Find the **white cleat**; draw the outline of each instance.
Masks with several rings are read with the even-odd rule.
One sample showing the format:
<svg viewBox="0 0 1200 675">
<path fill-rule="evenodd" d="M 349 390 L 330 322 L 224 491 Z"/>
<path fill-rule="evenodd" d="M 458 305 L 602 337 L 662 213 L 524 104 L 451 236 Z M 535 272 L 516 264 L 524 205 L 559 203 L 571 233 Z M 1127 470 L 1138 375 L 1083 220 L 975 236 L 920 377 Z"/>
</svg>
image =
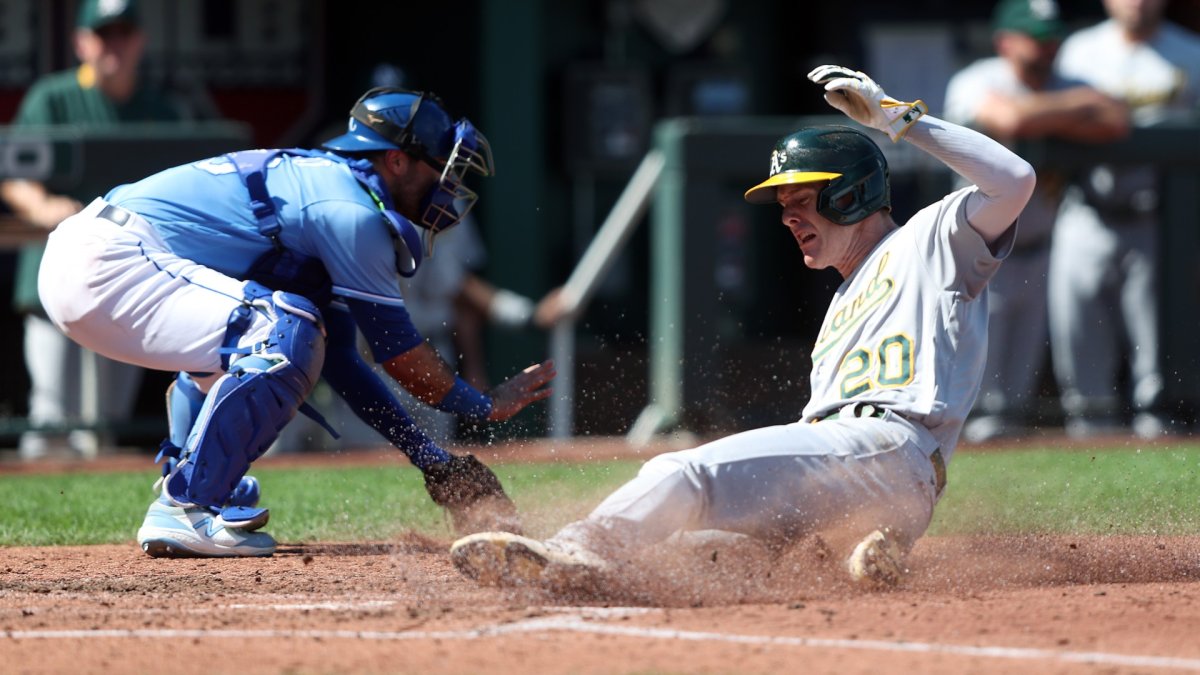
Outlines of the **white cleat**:
<svg viewBox="0 0 1200 675">
<path fill-rule="evenodd" d="M 508 532 L 483 532 L 461 538 L 452 545 L 450 551 L 451 560 L 461 573 L 483 585 L 508 586 L 570 585 L 577 586 L 584 581 L 595 579 L 607 571 L 608 563 L 590 551 L 569 543 L 553 541 L 544 542 Z"/>
<path fill-rule="evenodd" d="M 143 523 L 137 534 L 137 541 L 142 550 L 152 557 L 259 557 L 273 555 L 277 543 L 270 535 L 263 532 L 253 532 L 230 525 L 220 515 L 202 507 L 182 507 L 157 498 L 150 506 Z"/>
<path fill-rule="evenodd" d="M 907 571 L 904 565 L 904 556 L 900 547 L 889 535 L 886 531 L 876 530 L 859 542 L 849 557 L 846 564 L 850 577 L 854 582 L 889 586 L 895 586 L 903 574 Z"/>
</svg>

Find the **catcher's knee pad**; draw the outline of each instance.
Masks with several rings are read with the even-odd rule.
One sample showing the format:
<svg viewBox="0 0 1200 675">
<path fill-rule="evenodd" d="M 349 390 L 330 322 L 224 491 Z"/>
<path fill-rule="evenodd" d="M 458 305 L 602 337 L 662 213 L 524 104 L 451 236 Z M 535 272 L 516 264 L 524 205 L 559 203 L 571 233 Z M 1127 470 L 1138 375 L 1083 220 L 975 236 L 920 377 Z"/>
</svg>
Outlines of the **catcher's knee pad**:
<svg viewBox="0 0 1200 675">
<path fill-rule="evenodd" d="M 169 440 L 178 447 L 184 447 L 207 396 L 186 372 L 180 372 L 168 387 L 166 395 L 166 404 L 168 416 Z"/>
<path fill-rule="evenodd" d="M 318 380 L 324 357 L 324 334 L 317 307 L 303 297 L 276 291 L 271 297 L 255 300 L 254 307 L 269 313 L 273 320 L 268 338 L 256 345 L 251 353 L 240 357 L 209 391 L 185 446 L 182 459 L 166 482 L 165 489 L 169 497 L 179 503 L 218 507 L 225 505 L 252 462 L 263 454 L 296 412 Z"/>
</svg>

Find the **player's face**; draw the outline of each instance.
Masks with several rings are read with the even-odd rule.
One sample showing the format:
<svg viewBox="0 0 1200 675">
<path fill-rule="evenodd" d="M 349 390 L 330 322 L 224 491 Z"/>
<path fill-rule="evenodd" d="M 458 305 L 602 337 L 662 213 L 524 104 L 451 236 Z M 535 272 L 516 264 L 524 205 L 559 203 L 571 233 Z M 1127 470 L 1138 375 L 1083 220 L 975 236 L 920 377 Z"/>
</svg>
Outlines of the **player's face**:
<svg viewBox="0 0 1200 675">
<path fill-rule="evenodd" d="M 1054 61 L 1059 49 L 1061 42 L 1057 40 L 1040 41 L 1026 34 L 1014 32 L 1001 32 L 996 37 L 996 52 L 1013 66 L 1027 83 L 1039 88 L 1044 87 L 1051 74 Z"/>
<path fill-rule="evenodd" d="M 99 28 L 94 31 L 86 30 L 78 30 L 76 36 L 76 52 L 81 61 L 92 66 L 98 79 L 102 80 L 113 80 L 130 79 L 136 74 L 145 46 L 145 34 L 136 26 L 128 22 L 120 21 Z"/>
<path fill-rule="evenodd" d="M 856 228 L 839 225 L 823 217 L 817 210 L 817 196 L 827 183 L 817 183 L 780 186 L 777 190 L 777 199 L 783 209 L 782 221 L 792 234 L 803 254 L 806 266 L 815 269 L 834 267 L 845 276 L 854 248 Z"/>
<path fill-rule="evenodd" d="M 389 166 L 394 169 L 395 179 L 390 183 L 394 205 L 397 211 L 414 223 L 418 223 L 421 216 L 421 206 L 425 197 L 440 179 L 440 173 L 427 163 L 411 157 L 401 151 L 389 151 L 388 156 Z"/>
<path fill-rule="evenodd" d="M 1107 13 L 1124 29 L 1128 32 L 1136 35 L 1147 36 L 1157 28 L 1166 6 L 1166 0 L 1104 0 L 1104 5 Z"/>
</svg>

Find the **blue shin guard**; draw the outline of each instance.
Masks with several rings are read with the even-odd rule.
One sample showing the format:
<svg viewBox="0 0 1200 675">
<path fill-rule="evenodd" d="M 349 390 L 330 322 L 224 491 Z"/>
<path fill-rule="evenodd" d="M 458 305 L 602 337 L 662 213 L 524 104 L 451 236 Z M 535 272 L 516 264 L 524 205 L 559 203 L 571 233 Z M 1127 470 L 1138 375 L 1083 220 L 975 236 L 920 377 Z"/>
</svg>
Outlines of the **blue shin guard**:
<svg viewBox="0 0 1200 675">
<path fill-rule="evenodd" d="M 164 495 L 180 505 L 200 505 L 220 510 L 226 522 L 235 527 L 242 522 L 253 525 L 262 519 L 262 509 L 249 509 L 234 503 L 241 480 L 252 462 L 263 454 L 294 415 L 317 381 L 324 356 L 324 337 L 318 309 L 304 297 L 278 292 L 266 297 L 259 297 L 252 303 L 255 310 L 267 312 L 274 322 L 268 339 L 256 345 L 252 352 L 235 360 L 227 373 L 214 384 L 206 397 L 184 447 L 182 457 L 164 484 Z"/>
<path fill-rule="evenodd" d="M 168 415 L 169 445 L 164 447 L 156 462 L 165 460 L 162 477 L 169 476 L 178 462 L 181 448 L 185 446 L 189 435 L 199 417 L 206 395 L 187 372 L 180 372 L 168 387 L 166 395 L 166 406 Z M 230 506 L 256 507 L 261 497 L 261 490 L 257 479 L 248 475 L 243 476 L 226 503 Z"/>
<path fill-rule="evenodd" d="M 206 396 L 190 375 L 181 371 L 167 389 L 166 404 L 168 415 L 169 439 L 175 446 L 183 447 L 198 417 Z"/>
</svg>

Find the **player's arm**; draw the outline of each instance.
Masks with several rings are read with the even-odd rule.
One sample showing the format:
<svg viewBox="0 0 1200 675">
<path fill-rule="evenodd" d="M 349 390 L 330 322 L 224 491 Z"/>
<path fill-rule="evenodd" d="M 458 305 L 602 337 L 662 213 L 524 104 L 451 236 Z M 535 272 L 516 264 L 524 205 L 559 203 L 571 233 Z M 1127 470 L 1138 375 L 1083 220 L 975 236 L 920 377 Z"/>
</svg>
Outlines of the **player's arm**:
<svg viewBox="0 0 1200 675">
<path fill-rule="evenodd" d="M 66 196 L 54 194 L 47 190 L 43 184 L 35 181 L 14 179 L 0 182 L 0 196 L 8 205 L 14 214 L 42 228 L 53 229 L 63 220 L 78 212 L 83 207 L 78 201 Z"/>
<path fill-rule="evenodd" d="M 20 179 L 0 181 L 0 199 L 4 200 L 14 214 L 42 228 L 53 229 L 63 220 L 81 210 L 83 206 L 73 198 L 51 192 L 42 182 Z M 13 126 L 33 126 L 64 123 L 57 111 L 62 109 L 55 106 L 44 83 L 40 82 L 33 85 L 22 100 L 12 122 Z"/>
<path fill-rule="evenodd" d="M 388 387 L 362 358 L 357 348 L 357 329 L 350 313 L 333 307 L 323 312 L 328 336 L 326 355 L 321 375 L 333 390 L 344 399 L 354 413 L 407 455 L 422 470 L 437 460 L 443 453 L 412 419 Z"/>
<path fill-rule="evenodd" d="M 1033 166 L 998 142 L 978 132 L 926 115 L 916 122 L 905 137 L 907 141 L 938 159 L 978 188 L 966 198 L 965 213 L 967 221 L 989 245 L 994 243 L 1016 220 L 1025 207 L 1034 190 L 1036 178 Z"/>
<path fill-rule="evenodd" d="M 975 121 L 981 129 L 990 135 L 1002 138 L 1034 138 L 1048 136 L 1083 142 L 1109 142 L 1124 137 L 1130 129 L 1129 109 L 1124 103 L 1087 86 L 1078 86 L 1062 90 L 1036 92 L 1014 96 L 990 92 L 982 96 L 975 109 Z"/>
<path fill-rule="evenodd" d="M 839 66 L 819 66 L 808 74 L 809 80 L 824 85 L 826 101 L 859 123 L 884 132 L 895 142 L 903 138 L 938 159 L 968 181 L 976 185 L 977 190 L 968 196 L 965 204 L 967 221 L 990 246 L 1012 226 L 1030 198 L 1036 183 L 1035 173 L 1031 165 L 996 141 L 978 132 L 930 116 L 923 101 L 903 102 L 887 96 L 880 86 L 863 73 Z"/>
<path fill-rule="evenodd" d="M 551 361 L 533 365 L 498 385 L 485 394 L 454 374 L 433 347 L 427 343 L 423 343 L 382 363 L 384 369 L 414 396 L 440 410 L 457 414 L 467 419 L 494 421 L 502 421 L 510 418 L 532 402 L 548 397 L 552 391 L 544 386 L 557 374 Z"/>
<path fill-rule="evenodd" d="M 531 366 L 485 393 L 478 390 L 456 375 L 432 347 L 419 335 L 404 307 L 348 298 L 346 302 L 369 343 L 374 357 L 398 383 L 420 400 L 438 409 L 475 421 L 502 421 L 510 418 L 532 402 L 546 398 L 552 391 L 544 386 L 555 376 L 555 368 L 549 361 Z"/>
</svg>

